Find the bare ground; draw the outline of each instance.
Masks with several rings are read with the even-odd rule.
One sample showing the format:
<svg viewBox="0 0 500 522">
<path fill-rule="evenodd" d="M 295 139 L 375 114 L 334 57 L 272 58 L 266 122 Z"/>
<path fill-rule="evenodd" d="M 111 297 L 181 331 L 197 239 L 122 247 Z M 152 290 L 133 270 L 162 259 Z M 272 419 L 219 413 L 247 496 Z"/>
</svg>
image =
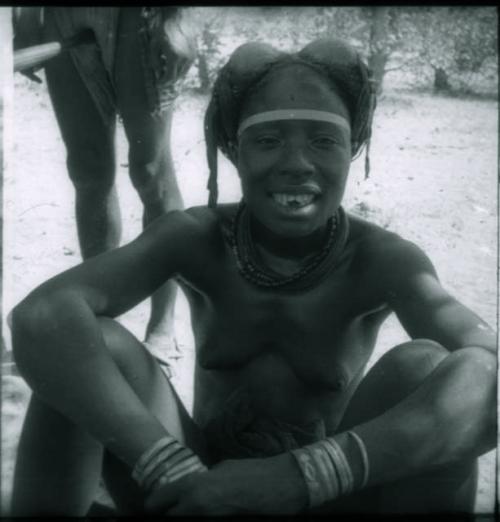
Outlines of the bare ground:
<svg viewBox="0 0 500 522">
<path fill-rule="evenodd" d="M 345 202 L 346 208 L 393 230 L 423 247 L 433 261 L 445 287 L 492 325 L 497 325 L 497 187 L 496 180 L 497 146 L 497 104 L 491 101 L 461 100 L 406 93 L 392 93 L 382 98 L 377 109 L 371 155 L 372 170 L 368 181 L 363 178 L 364 155 L 354 163 Z M 17 77 L 15 84 L 15 117 L 12 136 L 13 150 L 8 152 L 4 181 L 4 254 L 3 340 L 10 349 L 10 333 L 5 323 L 6 313 L 39 283 L 80 261 L 73 212 L 73 191 L 66 174 L 64 150 L 45 88 L 29 84 L 23 77 Z M 205 187 L 207 176 L 201 118 L 206 101 L 204 97 L 185 95 L 179 102 L 174 124 L 173 140 L 178 177 L 186 206 L 206 203 Z M 6 513 L 9 503 L 15 453 L 29 390 L 20 378 L 9 374 L 9 366 L 4 363 L 2 381 L 2 513 Z M 174 384 L 189 408 L 191 403 L 191 377 L 193 345 L 189 314 L 185 300 L 182 295 L 177 302 L 176 329 L 184 357 L 173 361 L 176 371 Z M 117 143 L 119 169 L 117 181 L 121 200 L 125 242 L 136 236 L 141 229 L 141 205 L 128 180 L 125 139 L 120 127 Z M 494 505 L 495 453 L 491 452 L 481 458 L 476 512 L 491 513 Z M 408 338 L 392 316 L 381 331 L 374 360 L 390 347 Z M 234 200 L 240 195 L 237 177 L 230 166 L 224 161 L 220 176 L 222 201 Z M 150 306 L 146 301 L 123 316 L 122 322 L 141 339 Z"/>
</svg>

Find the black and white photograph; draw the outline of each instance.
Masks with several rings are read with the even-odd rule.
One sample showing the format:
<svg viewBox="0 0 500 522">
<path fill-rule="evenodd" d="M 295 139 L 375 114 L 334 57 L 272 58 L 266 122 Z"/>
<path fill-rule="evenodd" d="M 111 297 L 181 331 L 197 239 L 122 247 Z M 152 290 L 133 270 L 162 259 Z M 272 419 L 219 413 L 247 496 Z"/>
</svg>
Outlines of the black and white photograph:
<svg viewBox="0 0 500 522">
<path fill-rule="evenodd" d="M 239 516 L 244 515 L 331 516 L 498 515 L 498 215 L 498 11 L 489 5 L 359 5 L 297 6 L 0 6 L 1 323 L 1 517 Z"/>
</svg>

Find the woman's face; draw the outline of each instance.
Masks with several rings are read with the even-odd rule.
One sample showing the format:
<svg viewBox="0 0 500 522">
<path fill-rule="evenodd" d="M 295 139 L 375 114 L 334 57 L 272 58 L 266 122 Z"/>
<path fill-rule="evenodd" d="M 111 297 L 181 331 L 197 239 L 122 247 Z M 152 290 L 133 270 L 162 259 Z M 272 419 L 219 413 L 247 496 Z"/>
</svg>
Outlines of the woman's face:
<svg viewBox="0 0 500 522">
<path fill-rule="evenodd" d="M 346 106 L 324 78 L 307 67 L 300 65 L 292 65 L 270 72 L 266 83 L 248 98 L 243 108 L 240 124 L 249 117 L 272 111 L 289 109 L 316 111 L 333 114 L 337 122 L 307 119 L 307 112 L 299 119 L 273 119 L 248 126 L 242 133 L 238 141 L 236 164 L 242 185 L 243 196 L 253 217 L 274 233 L 288 237 L 305 236 L 324 226 L 329 217 L 338 209 L 343 196 L 351 159 L 349 115 Z"/>
</svg>

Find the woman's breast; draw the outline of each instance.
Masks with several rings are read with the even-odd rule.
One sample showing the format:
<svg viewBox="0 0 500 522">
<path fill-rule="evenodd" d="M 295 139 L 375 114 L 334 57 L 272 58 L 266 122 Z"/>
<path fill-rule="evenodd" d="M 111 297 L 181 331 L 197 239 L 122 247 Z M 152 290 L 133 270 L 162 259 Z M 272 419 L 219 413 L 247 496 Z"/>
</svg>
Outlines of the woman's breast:
<svg viewBox="0 0 500 522">
<path fill-rule="evenodd" d="M 269 347 L 251 357 L 239 366 L 228 369 L 208 369 L 198 365 L 196 376 L 196 409 L 205 421 L 219 414 L 224 408 L 228 397 L 237 389 L 244 390 L 250 399 L 252 410 L 255 415 L 294 424 L 311 422 L 321 418 L 329 425 L 338 423 L 357 382 L 354 382 L 359 372 L 352 368 L 348 360 L 322 361 L 320 368 L 312 364 L 304 364 L 285 351 Z"/>
<path fill-rule="evenodd" d="M 244 301 L 242 296 L 231 305 L 224 304 L 224 313 L 220 313 L 220 306 L 204 307 L 203 313 L 194 317 L 197 352 L 197 386 L 195 402 L 209 416 L 222 406 L 228 395 L 238 387 L 245 387 L 249 392 L 254 407 L 260 414 L 290 422 L 313 420 L 319 416 L 336 415 L 343 410 L 359 381 L 359 377 L 373 349 L 377 321 L 372 325 L 359 315 L 349 314 L 337 303 L 320 306 L 316 301 L 303 303 L 304 299 L 295 303 L 293 298 Z M 325 310 L 334 310 L 329 319 L 325 319 Z"/>
</svg>

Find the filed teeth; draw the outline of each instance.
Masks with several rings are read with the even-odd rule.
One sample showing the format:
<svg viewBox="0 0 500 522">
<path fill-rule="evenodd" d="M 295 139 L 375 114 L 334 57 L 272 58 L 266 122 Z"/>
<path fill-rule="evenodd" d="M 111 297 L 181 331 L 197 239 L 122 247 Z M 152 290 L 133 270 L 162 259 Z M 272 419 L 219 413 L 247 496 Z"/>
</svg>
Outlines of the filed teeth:
<svg viewBox="0 0 500 522">
<path fill-rule="evenodd" d="M 276 193 L 272 194 L 274 200 L 281 205 L 286 206 L 305 206 L 309 204 L 313 201 L 314 196 L 311 194 L 292 194 Z"/>
</svg>

